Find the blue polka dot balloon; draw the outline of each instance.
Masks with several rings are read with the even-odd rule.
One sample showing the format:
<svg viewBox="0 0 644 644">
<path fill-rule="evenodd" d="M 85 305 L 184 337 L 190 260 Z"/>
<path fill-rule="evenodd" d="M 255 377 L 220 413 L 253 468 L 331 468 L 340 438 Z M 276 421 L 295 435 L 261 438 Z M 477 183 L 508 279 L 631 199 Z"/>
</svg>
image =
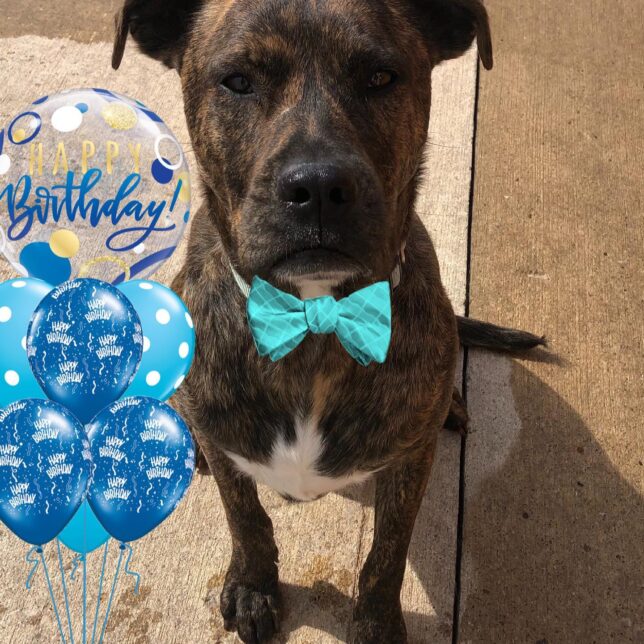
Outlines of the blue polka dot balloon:
<svg viewBox="0 0 644 644">
<path fill-rule="evenodd" d="M 41 388 L 31 370 L 27 356 L 26 343 L 27 330 L 33 314 L 42 299 L 52 290 L 52 286 L 40 280 L 32 278 L 11 279 L 0 284 L 0 335 L 2 350 L 0 354 L 0 407 L 4 407 L 13 402 L 27 398 L 46 398 Z"/>
<path fill-rule="evenodd" d="M 162 400 L 170 398 L 181 385 L 191 366 L 195 348 L 195 335 L 191 316 L 182 300 L 170 289 L 156 282 L 143 280 L 135 280 L 124 283 L 118 287 L 132 303 L 141 320 L 143 339 L 143 352 L 141 362 L 133 381 L 125 393 L 126 396 L 147 396 Z"/>
</svg>

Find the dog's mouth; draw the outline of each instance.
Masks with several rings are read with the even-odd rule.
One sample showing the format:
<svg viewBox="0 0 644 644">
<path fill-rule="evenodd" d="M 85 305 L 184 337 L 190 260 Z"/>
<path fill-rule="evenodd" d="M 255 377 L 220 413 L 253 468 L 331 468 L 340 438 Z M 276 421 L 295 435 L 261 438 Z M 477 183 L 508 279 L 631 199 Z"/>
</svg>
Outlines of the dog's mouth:
<svg viewBox="0 0 644 644">
<path fill-rule="evenodd" d="M 362 275 L 366 275 L 370 272 L 364 264 L 338 249 L 321 246 L 305 247 L 291 252 L 277 260 L 272 266 L 271 271 L 275 277 L 294 282 L 303 280 L 312 281 L 334 281 L 339 282 Z"/>
</svg>

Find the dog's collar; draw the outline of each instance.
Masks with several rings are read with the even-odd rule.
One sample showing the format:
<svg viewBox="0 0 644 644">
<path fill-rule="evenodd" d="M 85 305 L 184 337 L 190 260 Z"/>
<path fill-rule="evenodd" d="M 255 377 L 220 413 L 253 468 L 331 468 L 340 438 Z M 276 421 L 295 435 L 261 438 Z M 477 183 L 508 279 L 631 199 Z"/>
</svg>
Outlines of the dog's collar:
<svg viewBox="0 0 644 644">
<path fill-rule="evenodd" d="M 403 244 L 397 258 L 396 264 L 389 278 L 390 285 L 392 291 L 396 289 L 400 283 L 402 275 L 402 266 L 405 261 L 405 244 Z M 248 298 L 250 293 L 251 287 L 241 276 L 236 270 L 229 259 L 228 263 L 234 279 L 237 285 L 245 298 Z"/>
</svg>

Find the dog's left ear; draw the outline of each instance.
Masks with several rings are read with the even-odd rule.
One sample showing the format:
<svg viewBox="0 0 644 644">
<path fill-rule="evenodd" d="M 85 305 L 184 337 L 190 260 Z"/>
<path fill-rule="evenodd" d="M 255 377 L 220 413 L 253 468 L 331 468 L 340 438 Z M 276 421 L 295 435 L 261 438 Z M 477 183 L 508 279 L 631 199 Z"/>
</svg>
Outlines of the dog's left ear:
<svg viewBox="0 0 644 644">
<path fill-rule="evenodd" d="M 410 0 L 419 28 L 427 38 L 434 64 L 460 56 L 469 48 L 476 36 L 480 59 L 487 70 L 493 67 L 493 57 L 491 37 L 487 12 L 481 0 Z"/>
<path fill-rule="evenodd" d="M 180 67 L 187 39 L 195 16 L 205 0 L 125 0 L 123 7 L 115 16 L 115 24 L 116 30 L 112 58 L 112 67 L 117 70 L 122 60 L 128 35 L 131 34 L 144 53 L 165 63 L 168 67 L 175 68 Z"/>
</svg>

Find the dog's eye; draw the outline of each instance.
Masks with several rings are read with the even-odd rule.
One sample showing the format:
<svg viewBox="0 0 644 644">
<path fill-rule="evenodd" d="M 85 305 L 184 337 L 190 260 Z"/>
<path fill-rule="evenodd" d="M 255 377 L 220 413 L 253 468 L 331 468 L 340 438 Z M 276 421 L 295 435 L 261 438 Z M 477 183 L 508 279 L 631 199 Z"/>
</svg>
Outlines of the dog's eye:
<svg viewBox="0 0 644 644">
<path fill-rule="evenodd" d="M 255 92 L 249 80 L 241 74 L 233 74 L 223 79 L 221 83 L 224 87 L 237 94 L 247 95 Z"/>
<path fill-rule="evenodd" d="M 379 70 L 372 75 L 368 84 L 368 88 L 372 90 L 379 90 L 384 89 L 394 84 L 397 79 L 397 75 L 394 71 L 388 70 Z"/>
</svg>

